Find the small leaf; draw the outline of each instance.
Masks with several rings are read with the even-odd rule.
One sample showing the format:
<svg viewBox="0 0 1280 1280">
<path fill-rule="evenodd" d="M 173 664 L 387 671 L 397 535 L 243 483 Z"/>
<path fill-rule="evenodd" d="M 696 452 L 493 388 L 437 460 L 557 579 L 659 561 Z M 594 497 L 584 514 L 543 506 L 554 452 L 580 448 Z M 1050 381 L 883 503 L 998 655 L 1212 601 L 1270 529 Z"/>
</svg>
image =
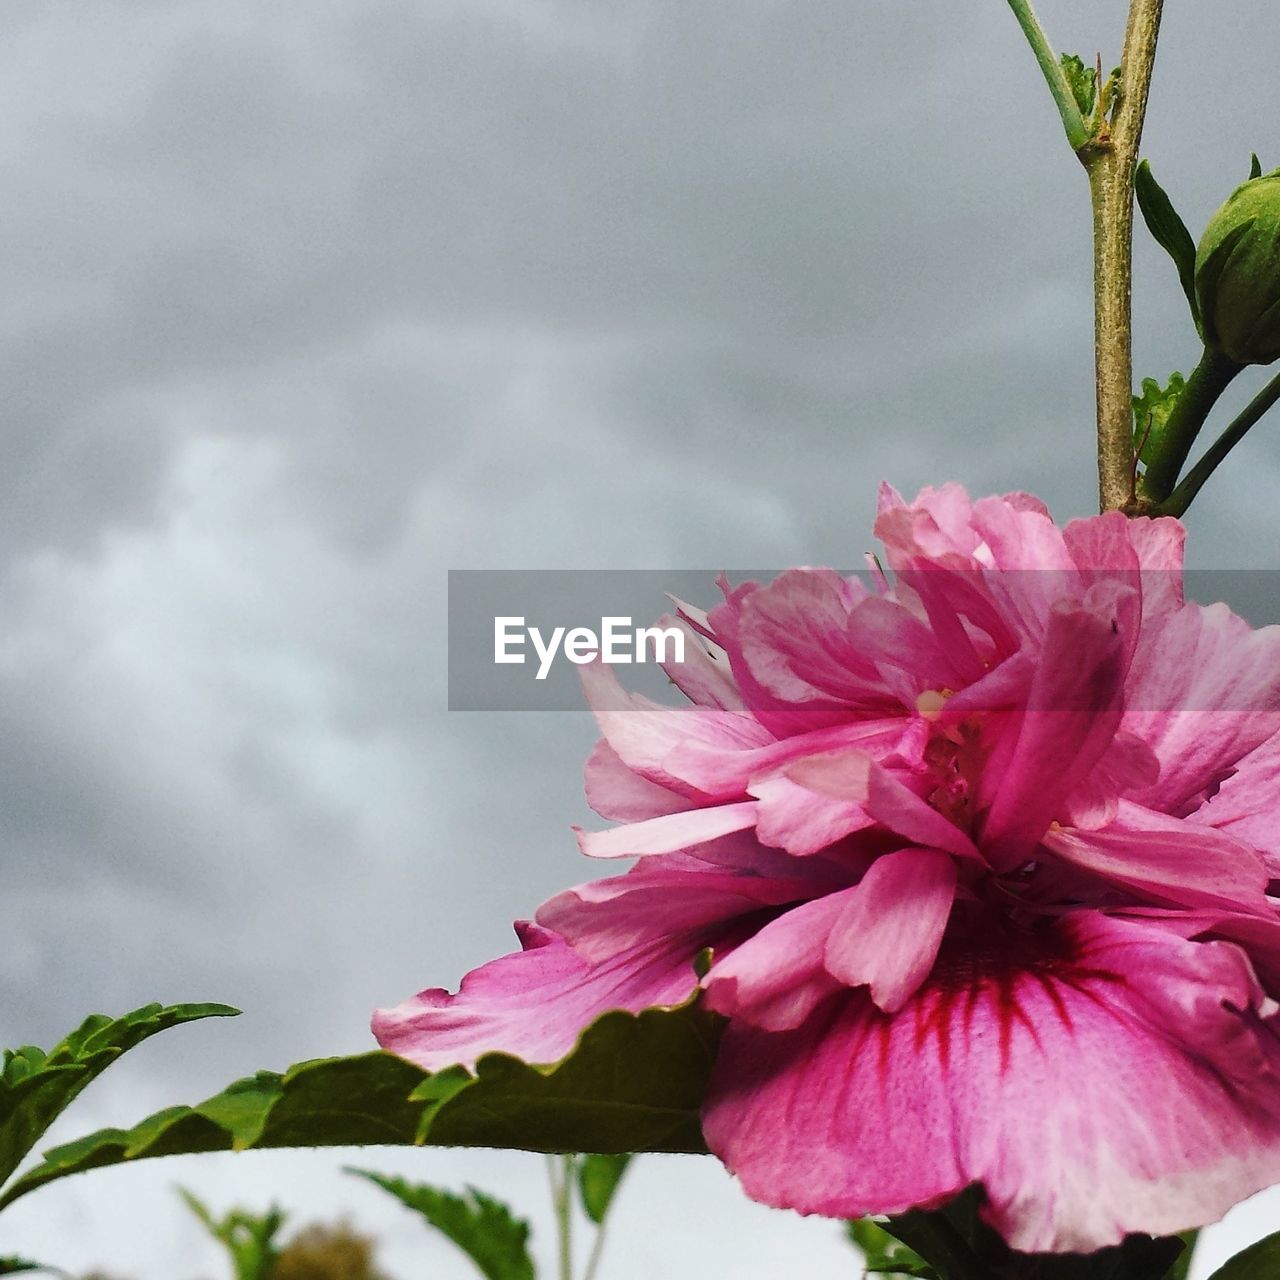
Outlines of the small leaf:
<svg viewBox="0 0 1280 1280">
<path fill-rule="evenodd" d="M 383 1188 L 445 1235 L 468 1256 L 487 1280 L 534 1280 L 535 1272 L 527 1245 L 530 1229 L 526 1221 L 516 1218 L 506 1205 L 469 1186 L 463 1197 L 425 1184 L 412 1184 L 401 1178 L 348 1167 L 347 1172 L 364 1178 Z"/>
<path fill-rule="evenodd" d="M 618 1153 L 637 1150 L 705 1153 L 700 1124 L 700 1108 L 723 1021 L 692 1002 L 676 1007 L 606 1013 L 585 1030 L 574 1050 L 556 1064 L 534 1066 L 498 1052 L 481 1057 L 474 1074 L 457 1067 L 431 1074 L 387 1052 L 301 1062 L 282 1074 L 261 1071 L 194 1107 L 175 1106 L 152 1115 L 129 1130 L 105 1129 L 51 1150 L 0 1196 L 0 1208 L 54 1179 L 107 1165 L 173 1154 L 257 1148 L 376 1145 L 494 1146 L 550 1152 L 587 1151 Z"/>
<path fill-rule="evenodd" d="M 123 1054 L 154 1034 L 186 1022 L 210 1017 L 234 1015 L 239 1011 L 219 1004 L 190 1004 L 165 1007 L 153 1003 L 114 1020 L 104 1015 L 92 1015 L 47 1053 L 32 1046 L 5 1051 L 0 1074 L 0 1182 L 6 1180 L 59 1114 L 94 1079 Z"/>
<path fill-rule="evenodd" d="M 1170 256 L 1174 263 L 1185 295 L 1198 326 L 1199 316 L 1195 285 L 1196 245 L 1184 222 L 1155 178 L 1148 161 L 1144 159 L 1135 172 L 1135 192 L 1138 204 L 1151 235 Z"/>
<path fill-rule="evenodd" d="M 1256 1243 L 1237 1254 L 1214 1273 L 1210 1280 L 1274 1280 L 1280 1273 L 1280 1231 Z"/>
<path fill-rule="evenodd" d="M 7 1275 L 20 1273 L 45 1272 L 60 1274 L 66 1274 L 59 1269 L 30 1260 L 14 1256 L 0 1257 L 0 1275 Z"/>
<path fill-rule="evenodd" d="M 1262 176 L 1262 166 L 1257 153 L 1252 153 L 1249 179 L 1252 180 Z"/>
<path fill-rule="evenodd" d="M 1183 1248 L 1168 1275 L 1167 1280 L 1187 1280 L 1197 1244 L 1199 1232 L 1195 1229 L 1180 1233 L 1179 1237 L 1183 1244 Z"/>
<path fill-rule="evenodd" d="M 279 1207 L 274 1205 L 263 1215 L 256 1215 L 241 1209 L 232 1209 L 221 1219 L 215 1218 L 209 1209 L 193 1193 L 178 1187 L 179 1194 L 212 1236 L 225 1246 L 232 1260 L 236 1280 L 268 1280 L 280 1254 L 274 1242 L 287 1217 Z"/>
<path fill-rule="evenodd" d="M 937 1273 L 919 1254 L 893 1236 L 870 1217 L 849 1221 L 846 1225 L 847 1238 L 864 1254 L 866 1274 L 919 1277 L 925 1280 L 937 1280 Z"/>
<path fill-rule="evenodd" d="M 1164 387 L 1155 379 L 1147 378 L 1142 381 L 1142 395 L 1133 397 L 1135 446 L 1143 463 L 1149 465 L 1162 451 L 1170 414 L 1187 387 L 1182 373 L 1174 372 Z"/>
<path fill-rule="evenodd" d="M 597 1225 L 602 1224 L 632 1156 L 628 1154 L 603 1155 L 599 1154 L 587 1154 L 578 1162 L 577 1171 L 580 1197 L 587 1216 Z"/>
<path fill-rule="evenodd" d="M 1088 120 L 1092 116 L 1097 96 L 1097 72 L 1095 66 L 1086 66 L 1078 55 L 1065 53 L 1060 56 L 1060 64 L 1070 88 L 1082 115 Z"/>
</svg>

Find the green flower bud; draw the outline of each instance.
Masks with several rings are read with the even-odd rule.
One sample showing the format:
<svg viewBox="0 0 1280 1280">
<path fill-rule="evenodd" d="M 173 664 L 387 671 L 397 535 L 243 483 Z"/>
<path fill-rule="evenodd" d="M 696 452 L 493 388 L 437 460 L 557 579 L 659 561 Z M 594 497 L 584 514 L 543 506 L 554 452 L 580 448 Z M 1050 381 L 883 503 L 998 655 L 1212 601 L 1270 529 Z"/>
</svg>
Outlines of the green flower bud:
<svg viewBox="0 0 1280 1280">
<path fill-rule="evenodd" d="M 1195 287 L 1204 342 L 1237 363 L 1266 365 L 1280 358 L 1280 169 L 1240 185 L 1211 220 L 1198 246 L 1195 262 Z"/>
</svg>

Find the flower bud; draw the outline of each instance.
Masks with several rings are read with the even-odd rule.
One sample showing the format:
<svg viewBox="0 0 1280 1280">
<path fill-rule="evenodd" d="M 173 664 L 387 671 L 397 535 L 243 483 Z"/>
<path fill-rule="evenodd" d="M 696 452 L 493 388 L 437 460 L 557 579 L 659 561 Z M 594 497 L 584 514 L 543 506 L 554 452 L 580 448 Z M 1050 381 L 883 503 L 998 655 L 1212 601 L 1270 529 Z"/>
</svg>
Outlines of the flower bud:
<svg viewBox="0 0 1280 1280">
<path fill-rule="evenodd" d="M 1195 286 L 1204 342 L 1239 364 L 1268 364 L 1280 358 L 1280 169 L 1250 180 L 1238 188 L 1212 218 L 1196 251 Z"/>
</svg>

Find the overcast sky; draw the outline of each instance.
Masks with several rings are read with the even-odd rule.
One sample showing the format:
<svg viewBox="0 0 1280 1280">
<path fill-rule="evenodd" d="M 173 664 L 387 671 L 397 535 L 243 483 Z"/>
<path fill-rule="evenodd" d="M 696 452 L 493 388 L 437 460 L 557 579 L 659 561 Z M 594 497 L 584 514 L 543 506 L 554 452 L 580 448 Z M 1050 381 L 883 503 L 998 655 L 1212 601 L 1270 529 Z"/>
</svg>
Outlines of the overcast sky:
<svg viewBox="0 0 1280 1280">
<path fill-rule="evenodd" d="M 223 999 L 246 1010 L 238 1021 L 174 1030 L 114 1068 L 55 1131 L 60 1139 L 206 1094 L 259 1067 L 368 1047 L 367 1014 L 511 948 L 510 922 L 561 886 L 589 877 L 567 829 L 583 817 L 580 766 L 594 735 L 585 715 L 445 711 L 446 569 L 851 565 L 868 546 L 875 485 L 962 481 L 978 492 L 1031 487 L 1066 518 L 1093 505 L 1091 334 L 1087 194 L 1038 74 L 1004 1 L 662 0 L 39 0 L 0 8 L 0 380 L 5 408 L 0 471 L 0 845 L 4 860 L 1 1043 L 52 1042 L 92 1010 L 119 1012 L 150 1000 Z M 227 1270 L 169 1190 L 182 1181 L 221 1207 L 280 1199 L 303 1219 L 347 1213 L 382 1236 L 394 1275 L 467 1276 L 467 1265 L 371 1188 L 341 1178 L 345 1153 L 167 1160 L 54 1185 L 5 1215 L 0 1248 L 146 1280 L 214 1280 Z M 1250 150 L 1280 165 L 1279 10 L 1266 0 L 1220 5 L 1229 29 L 1207 26 L 1204 5 L 1170 0 L 1145 149 L 1195 231 L 1247 171 Z M 623 1200 L 605 1280 L 853 1276 L 836 1226 L 749 1206 L 711 1160 L 645 1160 Z M 1275 567 L 1280 440 L 1260 427 L 1193 511 L 1192 558 L 1198 565 Z M 449 1183 L 472 1179 L 534 1214 L 543 1250 L 551 1237 L 538 1158 L 517 1153 L 368 1152 L 364 1164 Z M 1197 350 L 1171 266 L 1139 236 L 1138 374 L 1187 370 Z M 1058 44 L 1116 61 L 1125 7 L 1119 0 L 1041 0 L 1041 14 Z M 1210 1240 L 1204 1267 L 1267 1225 L 1258 1201 Z"/>
</svg>

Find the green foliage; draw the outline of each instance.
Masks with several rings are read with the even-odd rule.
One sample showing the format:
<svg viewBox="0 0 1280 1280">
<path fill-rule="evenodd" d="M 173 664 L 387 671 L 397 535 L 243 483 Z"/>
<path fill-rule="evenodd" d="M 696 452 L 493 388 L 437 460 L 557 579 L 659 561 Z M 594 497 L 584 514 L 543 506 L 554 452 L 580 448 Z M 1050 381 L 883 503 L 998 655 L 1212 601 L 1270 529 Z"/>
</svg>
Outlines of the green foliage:
<svg viewBox="0 0 1280 1280">
<path fill-rule="evenodd" d="M 0 1257 L 0 1275 L 37 1272 L 56 1272 L 55 1268 L 45 1266 L 34 1261 L 14 1256 Z"/>
<path fill-rule="evenodd" d="M 1166 439 L 1166 431 L 1171 413 L 1186 389 L 1186 380 L 1180 372 L 1174 372 L 1164 387 L 1154 378 L 1145 378 L 1142 383 L 1142 395 L 1133 397 L 1135 447 L 1142 462 L 1149 465 L 1162 453 Z"/>
<path fill-rule="evenodd" d="M 1101 136 L 1118 100 L 1119 68 L 1115 69 L 1104 79 L 1100 79 L 1098 65 L 1086 65 L 1077 54 L 1060 54 L 1059 64 L 1074 100 L 1085 122 L 1091 139 Z"/>
<path fill-rule="evenodd" d="M 1280 1231 L 1256 1243 L 1235 1256 L 1215 1272 L 1209 1280 L 1273 1280 L 1280 1275 Z"/>
<path fill-rule="evenodd" d="M 367 1179 L 390 1193 L 447 1237 L 467 1255 L 486 1280 L 534 1280 L 535 1270 L 528 1251 L 529 1226 L 526 1221 L 516 1218 L 505 1204 L 471 1187 L 461 1196 L 424 1184 L 412 1184 L 401 1178 L 353 1168 L 347 1171 Z"/>
<path fill-rule="evenodd" d="M 916 1252 L 898 1240 L 871 1218 L 863 1218 L 847 1222 L 846 1227 L 847 1238 L 863 1253 L 865 1261 L 864 1272 L 868 1275 L 880 1275 L 918 1277 L 924 1280 L 938 1280 L 938 1273 Z"/>
<path fill-rule="evenodd" d="M 1092 116 L 1097 99 L 1098 87 L 1098 79 L 1096 67 L 1086 65 L 1078 55 L 1065 53 L 1060 56 L 1060 64 L 1081 114 L 1087 120 Z"/>
<path fill-rule="evenodd" d="M 107 1165 L 173 1154 L 257 1148 L 374 1145 L 497 1146 L 542 1151 L 594 1151 L 611 1154 L 633 1151 L 705 1152 L 698 1115 L 722 1021 L 691 1002 L 678 1008 L 606 1013 L 585 1031 L 574 1050 L 558 1063 L 536 1067 L 504 1054 L 486 1054 L 473 1074 L 456 1067 L 432 1074 L 385 1052 L 299 1063 L 282 1074 L 261 1071 L 194 1107 L 172 1106 L 128 1130 L 106 1129 L 55 1149 L 0 1196 L 0 1207 L 57 1178 Z"/>
<path fill-rule="evenodd" d="M 236 1280 L 272 1280 L 274 1267 L 281 1253 L 274 1242 L 287 1217 L 275 1204 L 264 1215 L 255 1215 L 241 1209 L 233 1209 L 220 1219 L 215 1218 L 207 1207 L 189 1191 L 179 1188 L 179 1194 L 213 1237 L 223 1244 L 231 1258 Z"/>
<path fill-rule="evenodd" d="M 1180 1238 L 1184 1247 L 1168 1274 L 1168 1280 L 1187 1280 L 1197 1243 L 1199 1233 L 1195 1229 L 1181 1233 Z"/>
<path fill-rule="evenodd" d="M 1184 1249 L 1183 1239 L 1131 1235 L 1119 1245 L 1089 1254 L 1027 1254 L 1016 1252 L 982 1219 L 982 1194 L 975 1186 L 940 1210 L 913 1210 L 889 1219 L 884 1229 L 909 1247 L 945 1280 L 1109 1280 L 1172 1280 L 1171 1272 Z"/>
<path fill-rule="evenodd" d="M 1155 178 L 1148 161 L 1144 159 L 1138 166 L 1135 175 L 1135 192 L 1138 205 L 1148 229 L 1155 240 L 1171 257 L 1198 328 L 1200 321 L 1195 286 L 1196 245 L 1188 229 L 1167 195 Z"/>
<path fill-rule="evenodd" d="M 153 1003 L 116 1019 L 94 1014 L 47 1052 L 32 1045 L 4 1052 L 0 1073 L 0 1183 L 9 1178 L 17 1166 L 72 1100 L 118 1057 L 151 1036 L 176 1025 L 209 1017 L 235 1015 L 238 1011 L 221 1004 L 189 1004 L 165 1007 Z"/>
<path fill-rule="evenodd" d="M 603 1223 L 619 1185 L 632 1157 L 628 1154 L 587 1154 L 578 1161 L 576 1170 L 579 1193 L 584 1210 L 593 1223 L 598 1226 Z"/>
</svg>

